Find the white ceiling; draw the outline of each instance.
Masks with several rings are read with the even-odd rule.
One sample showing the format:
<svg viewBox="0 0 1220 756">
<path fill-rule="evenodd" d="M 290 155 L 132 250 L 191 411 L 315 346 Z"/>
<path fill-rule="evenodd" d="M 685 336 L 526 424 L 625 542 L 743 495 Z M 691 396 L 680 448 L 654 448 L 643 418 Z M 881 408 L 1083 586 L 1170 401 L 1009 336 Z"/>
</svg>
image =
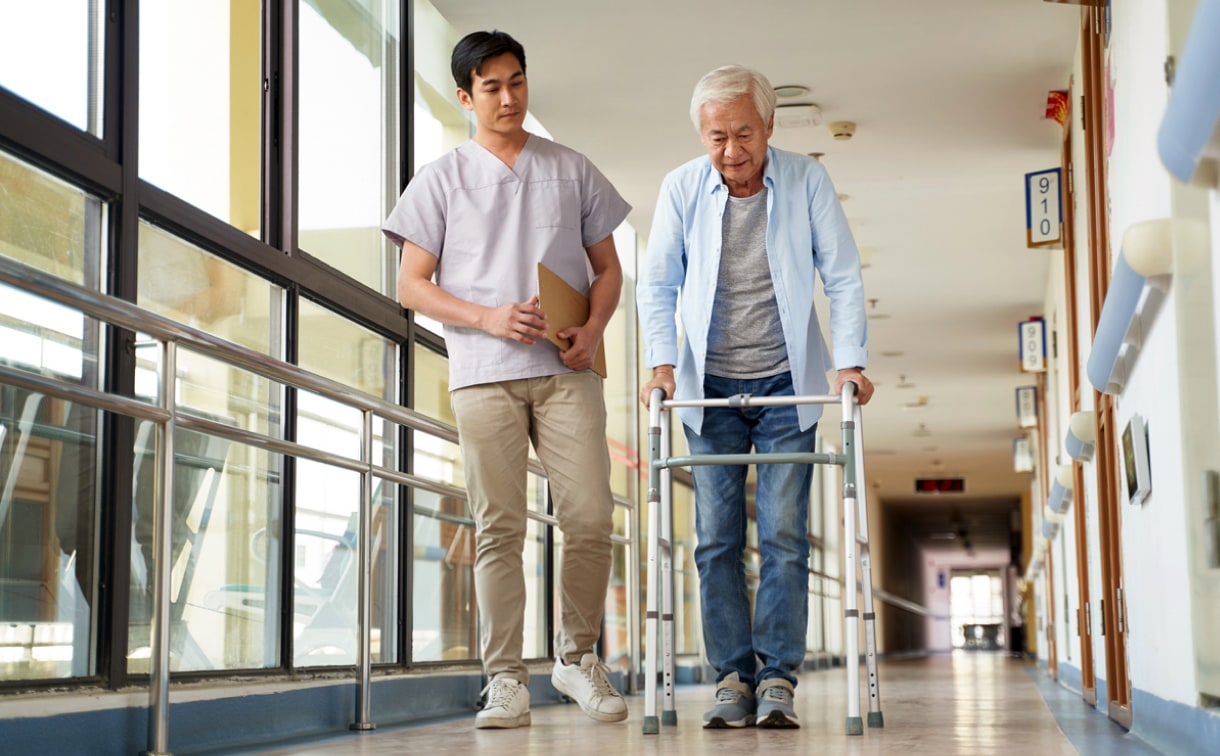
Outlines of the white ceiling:
<svg viewBox="0 0 1220 756">
<path fill-rule="evenodd" d="M 589 155 L 635 208 L 629 220 L 646 239 L 660 180 L 667 171 L 703 151 L 687 113 L 692 87 L 701 75 L 722 64 L 739 63 L 760 69 L 774 83 L 809 86 L 810 95 L 782 102 L 814 102 L 822 108 L 823 125 L 776 129 L 771 144 L 797 152 L 821 152 L 862 248 L 874 249 L 864 274 L 866 295 L 885 318 L 870 320 L 870 374 L 879 390 L 864 412 L 866 468 L 871 488 L 888 502 L 911 497 L 916 475 L 965 476 L 967 491 L 953 506 L 979 499 L 1012 499 L 1028 488 L 1030 475 L 1013 473 L 1012 444 L 1017 431 L 1014 388 L 1034 382 L 1019 370 L 1017 323 L 1042 311 L 1049 252 L 1025 248 L 1023 176 L 1059 164 L 1060 126 L 1042 117 L 1047 90 L 1067 88 L 1079 31 L 1080 8 L 1032 0 L 754 0 L 619 0 L 590 3 L 573 0 L 432 0 L 459 33 L 494 28 L 512 33 L 526 48 L 532 111 L 557 140 Z M 833 141 L 825 124 L 842 119 L 859 124 L 854 139 Z M 913 435 L 921 423 L 932 433 L 925 438 Z M 927 396 L 922 410 L 903 407 Z M 838 421 L 823 424 L 833 438 Z M 900 388 L 900 374 L 914 388 Z"/>
</svg>

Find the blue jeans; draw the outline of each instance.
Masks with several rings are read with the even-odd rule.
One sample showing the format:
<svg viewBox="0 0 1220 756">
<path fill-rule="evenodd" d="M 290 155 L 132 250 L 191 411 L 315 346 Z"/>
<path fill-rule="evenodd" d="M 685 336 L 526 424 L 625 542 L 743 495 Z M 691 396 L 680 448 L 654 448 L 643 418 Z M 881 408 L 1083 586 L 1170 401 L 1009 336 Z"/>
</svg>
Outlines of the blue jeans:
<svg viewBox="0 0 1220 756">
<path fill-rule="evenodd" d="M 752 623 L 743 560 L 747 528 L 746 465 L 692 466 L 696 501 L 696 563 L 700 578 L 704 643 L 709 660 L 717 671 L 717 682 L 736 671 L 741 681 L 751 687 L 768 678 L 781 677 L 796 685 L 795 673 L 804 660 L 808 612 L 808 562 L 807 517 L 812 465 L 765 464 L 757 466 L 756 514 L 761 570 Z M 684 427 L 691 455 L 760 452 L 813 452 L 817 426 L 801 431 L 795 406 L 787 406 L 705 409 L 701 434 Z M 723 398 L 745 393 L 757 396 L 794 395 L 790 372 L 762 379 L 731 379 L 707 375 L 704 384 L 704 398 Z"/>
</svg>

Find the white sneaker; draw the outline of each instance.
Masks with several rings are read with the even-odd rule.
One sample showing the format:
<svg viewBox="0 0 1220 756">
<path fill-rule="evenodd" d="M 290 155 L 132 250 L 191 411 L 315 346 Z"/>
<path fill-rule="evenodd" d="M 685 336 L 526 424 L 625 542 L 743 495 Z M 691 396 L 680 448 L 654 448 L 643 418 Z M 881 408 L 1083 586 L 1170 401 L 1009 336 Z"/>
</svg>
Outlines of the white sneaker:
<svg viewBox="0 0 1220 756">
<path fill-rule="evenodd" d="M 593 652 L 582 655 L 580 664 L 565 665 L 560 658 L 556 660 L 552 675 L 552 684 L 561 693 L 576 701 L 584 713 L 596 720 L 608 722 L 622 721 L 628 717 L 627 706 L 621 694 L 613 688 L 607 677 L 608 668 Z"/>
<path fill-rule="evenodd" d="M 515 728 L 530 725 L 529 705 L 530 701 L 528 688 L 519 681 L 512 678 L 496 678 L 481 693 L 487 697 L 482 709 L 476 716 L 476 728 L 493 728 L 500 729 Z"/>
</svg>

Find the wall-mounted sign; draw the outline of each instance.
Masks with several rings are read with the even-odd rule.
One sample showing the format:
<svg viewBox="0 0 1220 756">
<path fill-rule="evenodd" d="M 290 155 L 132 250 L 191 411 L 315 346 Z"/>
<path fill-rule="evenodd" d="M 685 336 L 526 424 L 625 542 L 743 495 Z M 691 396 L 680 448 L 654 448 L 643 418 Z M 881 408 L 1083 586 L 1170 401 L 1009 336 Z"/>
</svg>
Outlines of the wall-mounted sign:
<svg viewBox="0 0 1220 756">
<path fill-rule="evenodd" d="M 1046 350 L 1045 321 L 1039 317 L 1023 321 L 1019 325 L 1019 349 L 1021 368 L 1022 372 L 1044 372 L 1046 368 Z"/>
<path fill-rule="evenodd" d="M 1031 248 L 1061 244 L 1062 224 L 1060 169 L 1054 168 L 1047 170 L 1025 174 L 1027 246 Z"/>
<path fill-rule="evenodd" d="M 1013 443 L 1014 455 L 1014 472 L 1033 472 L 1033 453 L 1031 441 L 1028 437 L 1023 436 L 1015 439 Z"/>
<path fill-rule="evenodd" d="M 1043 118 L 1055 120 L 1061 127 L 1065 127 L 1067 122 L 1069 106 L 1069 92 L 1066 90 L 1052 90 L 1047 93 L 1046 105 Z"/>
<path fill-rule="evenodd" d="M 964 492 L 964 478 L 917 478 L 915 481 L 915 493 L 923 494 L 932 493 L 960 493 Z"/>
<path fill-rule="evenodd" d="M 1016 389 L 1016 412 L 1019 428 L 1031 428 L 1036 426 L 1038 421 L 1037 386 L 1023 386 Z"/>
</svg>

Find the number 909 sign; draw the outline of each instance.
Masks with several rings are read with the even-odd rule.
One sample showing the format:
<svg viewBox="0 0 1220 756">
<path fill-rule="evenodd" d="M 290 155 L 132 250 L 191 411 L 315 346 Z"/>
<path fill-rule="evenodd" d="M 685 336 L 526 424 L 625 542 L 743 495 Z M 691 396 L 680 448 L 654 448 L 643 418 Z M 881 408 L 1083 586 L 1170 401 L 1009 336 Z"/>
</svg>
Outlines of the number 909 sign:
<svg viewBox="0 0 1220 756">
<path fill-rule="evenodd" d="M 1061 205 L 1060 168 L 1025 174 L 1027 247 L 1036 247 L 1060 244 L 1062 226 Z"/>
</svg>

